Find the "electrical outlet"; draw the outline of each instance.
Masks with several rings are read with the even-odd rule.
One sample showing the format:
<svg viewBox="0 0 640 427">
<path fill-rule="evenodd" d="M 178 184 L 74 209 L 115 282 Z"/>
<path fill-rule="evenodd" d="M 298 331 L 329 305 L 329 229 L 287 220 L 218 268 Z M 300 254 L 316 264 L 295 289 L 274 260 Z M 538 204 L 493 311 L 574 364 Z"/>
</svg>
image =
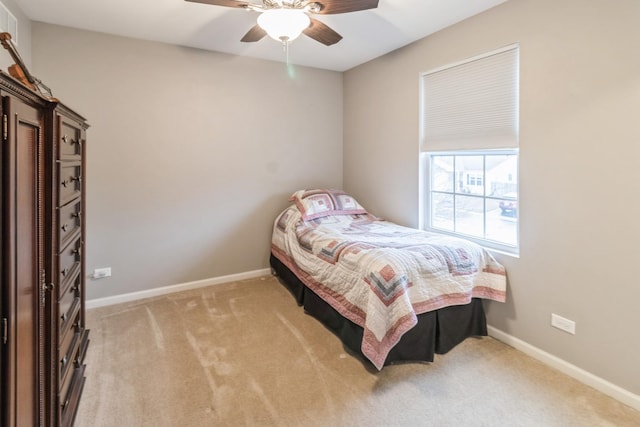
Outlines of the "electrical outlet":
<svg viewBox="0 0 640 427">
<path fill-rule="evenodd" d="M 558 315 L 552 313 L 551 318 L 551 325 L 568 333 L 575 335 L 575 331 L 576 325 L 574 321 L 565 318 Z"/>
<path fill-rule="evenodd" d="M 102 268 L 94 269 L 92 276 L 93 279 L 100 279 L 108 277 L 112 276 L 111 275 L 111 269 L 112 268 L 108 267 L 106 268 Z"/>
</svg>

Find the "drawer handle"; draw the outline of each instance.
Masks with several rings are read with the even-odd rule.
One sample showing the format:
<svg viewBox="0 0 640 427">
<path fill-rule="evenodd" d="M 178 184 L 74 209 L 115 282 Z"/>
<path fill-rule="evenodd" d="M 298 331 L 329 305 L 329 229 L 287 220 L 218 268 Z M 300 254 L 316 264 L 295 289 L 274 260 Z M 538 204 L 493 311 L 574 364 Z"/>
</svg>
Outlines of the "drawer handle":
<svg viewBox="0 0 640 427">
<path fill-rule="evenodd" d="M 81 177 L 79 176 L 71 176 L 70 179 L 71 182 L 75 181 L 80 182 L 81 182 Z"/>
<path fill-rule="evenodd" d="M 75 212 L 71 214 L 71 217 L 76 218 L 81 218 L 81 212 Z"/>
<path fill-rule="evenodd" d="M 68 274 L 69 270 L 70 269 L 66 268 L 61 271 L 62 276 L 66 276 Z"/>
<path fill-rule="evenodd" d="M 69 400 L 71 399 L 67 398 L 65 402 L 61 405 L 63 411 L 66 408 L 69 403 Z"/>
<path fill-rule="evenodd" d="M 67 180 L 63 180 L 62 182 L 61 180 L 61 185 L 66 188 L 69 183 Z"/>
<path fill-rule="evenodd" d="M 61 361 L 61 364 L 63 368 L 67 365 L 68 359 L 68 358 L 66 354 Z"/>
<path fill-rule="evenodd" d="M 64 143 L 67 143 L 71 145 L 76 144 L 80 145 L 81 143 L 81 141 L 80 140 L 76 140 L 70 139 L 70 137 L 69 136 L 65 134 L 61 138 Z"/>
<path fill-rule="evenodd" d="M 70 252 L 74 255 L 80 255 L 81 253 L 81 249 L 79 248 L 75 248 L 77 249 L 74 249 Z"/>
<path fill-rule="evenodd" d="M 69 226 L 66 222 L 63 226 L 62 224 L 61 230 L 62 228 L 62 231 L 66 232 L 68 230 Z"/>
<path fill-rule="evenodd" d="M 67 318 L 67 313 L 63 313 L 61 317 L 63 323 L 66 322 Z"/>
</svg>

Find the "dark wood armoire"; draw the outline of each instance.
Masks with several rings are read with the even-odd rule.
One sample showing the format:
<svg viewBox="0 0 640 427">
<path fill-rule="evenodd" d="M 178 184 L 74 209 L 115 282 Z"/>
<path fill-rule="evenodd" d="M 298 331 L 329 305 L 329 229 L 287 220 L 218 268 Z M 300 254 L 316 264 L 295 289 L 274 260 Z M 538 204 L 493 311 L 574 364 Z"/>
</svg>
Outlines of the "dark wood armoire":
<svg viewBox="0 0 640 427">
<path fill-rule="evenodd" d="M 1 281 L 0 304 L 0 425 L 9 427 L 20 426 L 69 426 L 73 423 L 84 384 L 84 359 L 88 344 L 88 331 L 85 327 L 85 274 L 84 259 L 85 233 L 85 196 L 86 120 L 56 99 L 46 98 L 24 86 L 0 70 L 1 186 L 0 214 L 2 233 L 0 272 Z"/>
</svg>

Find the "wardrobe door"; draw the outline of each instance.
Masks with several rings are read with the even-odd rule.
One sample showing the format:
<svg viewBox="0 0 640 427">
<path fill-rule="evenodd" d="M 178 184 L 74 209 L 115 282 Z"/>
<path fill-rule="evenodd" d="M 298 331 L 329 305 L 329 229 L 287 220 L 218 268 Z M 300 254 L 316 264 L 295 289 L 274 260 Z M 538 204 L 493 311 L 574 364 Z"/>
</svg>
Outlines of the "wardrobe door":
<svg viewBox="0 0 640 427">
<path fill-rule="evenodd" d="M 5 316 L 5 278 L 4 274 L 5 268 L 5 260 L 4 251 L 5 241 L 4 234 L 6 230 L 4 224 L 4 202 L 4 175 L 6 168 L 4 162 L 4 150 L 0 145 L 0 227 L 3 237 L 0 244 L 0 415 L 0 426 L 6 425 L 6 406 L 4 384 L 6 384 L 5 359 L 7 332 L 7 324 L 8 320 Z M 4 109 L 0 100 L 0 117 Z M 0 142 L 4 143 L 4 137 Z"/>
<path fill-rule="evenodd" d="M 24 426 L 39 425 L 44 419 L 44 404 L 42 400 L 44 389 L 44 301 L 41 297 L 44 284 L 44 176 L 43 161 L 44 153 L 42 128 L 43 116 L 40 111 L 14 98 L 8 96 L 3 98 L 3 120 L 7 122 L 3 136 L 6 140 L 3 156 L 3 200 L 3 285 L 4 315 L 8 320 L 8 333 L 5 356 L 5 401 L 8 409 L 5 421 L 8 426 Z"/>
</svg>

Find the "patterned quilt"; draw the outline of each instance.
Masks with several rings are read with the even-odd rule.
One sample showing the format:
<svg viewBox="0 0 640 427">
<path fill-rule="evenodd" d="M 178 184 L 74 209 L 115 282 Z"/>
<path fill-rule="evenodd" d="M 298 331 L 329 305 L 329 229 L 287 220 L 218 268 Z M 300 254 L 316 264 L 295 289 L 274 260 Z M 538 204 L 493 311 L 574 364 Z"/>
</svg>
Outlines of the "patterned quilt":
<svg viewBox="0 0 640 427">
<path fill-rule="evenodd" d="M 458 238 L 412 229 L 379 219 L 369 214 L 347 215 L 333 215 L 305 221 L 297 207 L 291 206 L 280 214 L 275 221 L 272 239 L 272 253 L 301 279 L 303 283 L 345 317 L 363 328 L 362 352 L 378 369 L 382 368 L 388 353 L 406 332 L 416 325 L 418 314 L 453 305 L 468 304 L 474 296 L 504 302 L 506 294 L 506 270 L 485 250 L 477 244 Z"/>
</svg>

